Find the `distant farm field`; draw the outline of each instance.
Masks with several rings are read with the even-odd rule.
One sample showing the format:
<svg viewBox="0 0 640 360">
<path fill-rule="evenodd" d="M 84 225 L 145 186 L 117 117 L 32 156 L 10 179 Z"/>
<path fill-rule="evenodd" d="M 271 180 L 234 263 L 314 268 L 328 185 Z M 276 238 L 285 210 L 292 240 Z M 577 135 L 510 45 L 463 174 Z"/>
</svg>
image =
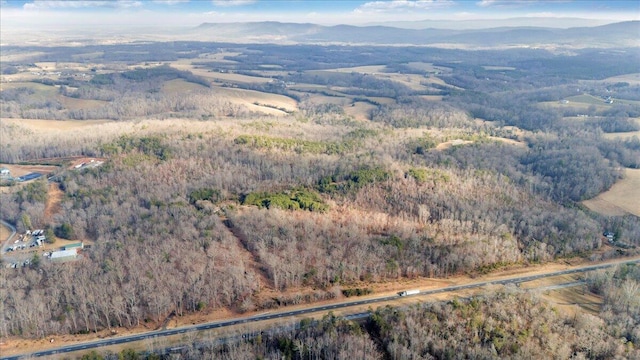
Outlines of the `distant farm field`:
<svg viewBox="0 0 640 360">
<path fill-rule="evenodd" d="M 265 77 L 250 76 L 233 73 L 215 71 L 192 64 L 190 60 L 180 60 L 171 63 L 171 66 L 179 70 L 189 71 L 195 75 L 203 77 L 216 82 L 229 82 L 252 83 L 266 83 L 272 81 L 272 79 Z"/>
<path fill-rule="evenodd" d="M 632 74 L 628 74 L 611 77 L 602 80 L 602 82 L 611 83 L 625 82 L 630 84 L 631 85 L 640 85 L 640 73 L 634 73 Z"/>
<path fill-rule="evenodd" d="M 178 94 L 182 93 L 203 90 L 207 88 L 202 85 L 186 81 L 182 79 L 174 79 L 168 81 L 163 84 L 162 89 L 163 92 L 169 94 Z"/>
<path fill-rule="evenodd" d="M 370 120 L 370 112 L 378 107 L 369 103 L 365 102 L 358 101 L 350 105 L 345 106 L 344 109 L 346 114 L 352 116 L 354 119 L 362 121 L 366 120 Z"/>
<path fill-rule="evenodd" d="M 258 111 L 276 115 L 286 114 L 282 109 L 289 111 L 298 111 L 297 102 L 293 99 L 283 95 L 267 93 L 257 91 L 240 89 L 233 88 L 217 87 L 214 91 L 229 101 L 235 104 L 240 104 L 246 106 L 252 111 Z"/>
<path fill-rule="evenodd" d="M 56 120 L 23 119 L 9 119 L 3 118 L 0 120 L 4 123 L 14 122 L 29 129 L 39 131 L 48 131 L 55 130 L 62 131 L 79 129 L 109 123 L 114 121 L 108 120 L 66 120 L 62 121 Z"/>
<path fill-rule="evenodd" d="M 607 191 L 590 200 L 583 201 L 583 204 L 593 211 L 609 216 L 622 215 L 628 213 L 640 216 L 640 169 L 625 169 L 625 178 L 615 184 Z"/>
</svg>

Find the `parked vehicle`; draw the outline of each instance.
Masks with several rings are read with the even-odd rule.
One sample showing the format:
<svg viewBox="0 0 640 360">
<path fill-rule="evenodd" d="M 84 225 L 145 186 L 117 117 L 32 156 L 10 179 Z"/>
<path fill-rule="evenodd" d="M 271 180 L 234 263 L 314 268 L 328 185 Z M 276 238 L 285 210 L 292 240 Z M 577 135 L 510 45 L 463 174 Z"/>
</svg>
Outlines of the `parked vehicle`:
<svg viewBox="0 0 640 360">
<path fill-rule="evenodd" d="M 399 296 L 404 296 L 415 295 L 420 293 L 420 290 L 406 290 L 398 293 Z"/>
</svg>

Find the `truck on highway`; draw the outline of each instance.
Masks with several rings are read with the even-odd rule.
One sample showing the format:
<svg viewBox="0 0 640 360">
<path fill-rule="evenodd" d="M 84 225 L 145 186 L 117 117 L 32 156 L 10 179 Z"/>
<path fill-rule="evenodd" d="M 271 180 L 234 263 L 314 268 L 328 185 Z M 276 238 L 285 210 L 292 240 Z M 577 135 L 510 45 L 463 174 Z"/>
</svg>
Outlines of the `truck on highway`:
<svg viewBox="0 0 640 360">
<path fill-rule="evenodd" d="M 406 290 L 398 293 L 399 296 L 404 296 L 415 295 L 420 293 L 420 290 Z"/>
</svg>

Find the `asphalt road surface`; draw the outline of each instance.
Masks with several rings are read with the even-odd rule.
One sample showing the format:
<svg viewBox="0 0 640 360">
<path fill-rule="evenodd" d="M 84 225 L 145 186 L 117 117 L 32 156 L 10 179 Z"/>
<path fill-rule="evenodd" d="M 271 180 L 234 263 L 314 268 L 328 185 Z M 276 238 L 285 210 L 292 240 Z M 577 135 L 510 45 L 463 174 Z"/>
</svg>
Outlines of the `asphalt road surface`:
<svg viewBox="0 0 640 360">
<path fill-rule="evenodd" d="M 219 321 L 164 330 L 159 330 L 132 335 L 80 343 L 42 351 L 0 358 L 9 360 L 25 358 L 48 356 L 101 347 L 111 345 L 122 344 L 137 341 L 186 333 L 196 331 L 213 329 L 267 320 L 297 316 L 311 313 L 329 311 L 356 306 L 379 303 L 399 299 L 400 295 L 394 295 L 355 301 L 348 301 L 332 304 L 317 306 L 311 306 L 299 310 L 280 312 L 275 312 L 230 320 L 224 321 Z M 622 264 L 640 263 L 640 258 L 631 260 L 621 260 L 611 263 L 576 267 L 571 269 L 536 275 L 524 276 L 502 280 L 486 281 L 446 287 L 427 291 L 422 291 L 417 294 L 404 296 L 403 297 L 410 298 L 450 292 L 481 287 L 489 285 L 502 285 L 522 283 L 548 277 L 586 272 L 613 267 Z"/>
</svg>

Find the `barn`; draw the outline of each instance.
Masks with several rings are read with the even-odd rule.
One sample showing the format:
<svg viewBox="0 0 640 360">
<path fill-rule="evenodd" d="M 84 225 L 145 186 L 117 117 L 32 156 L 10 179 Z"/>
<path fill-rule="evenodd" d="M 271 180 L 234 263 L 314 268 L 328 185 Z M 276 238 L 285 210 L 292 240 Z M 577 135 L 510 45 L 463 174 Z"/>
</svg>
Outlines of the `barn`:
<svg viewBox="0 0 640 360">
<path fill-rule="evenodd" d="M 78 255 L 77 252 L 77 248 L 72 249 L 57 251 L 51 253 L 50 260 L 56 262 L 60 262 L 65 261 L 72 260 L 76 259 Z"/>
<path fill-rule="evenodd" d="M 31 173 L 18 177 L 18 181 L 20 181 L 22 182 L 31 180 L 36 179 L 42 176 L 42 174 L 41 173 L 33 172 L 35 173 Z"/>
</svg>

